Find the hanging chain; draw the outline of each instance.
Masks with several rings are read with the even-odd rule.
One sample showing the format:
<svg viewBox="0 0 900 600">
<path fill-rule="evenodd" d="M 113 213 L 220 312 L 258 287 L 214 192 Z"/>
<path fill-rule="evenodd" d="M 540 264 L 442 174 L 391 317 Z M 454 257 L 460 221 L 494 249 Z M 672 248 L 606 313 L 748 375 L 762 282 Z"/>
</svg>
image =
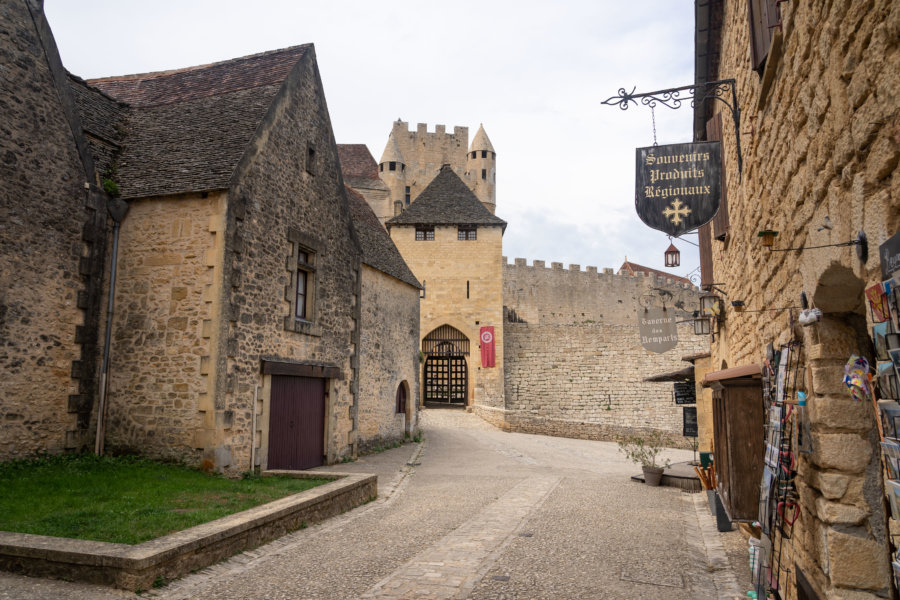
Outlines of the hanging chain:
<svg viewBox="0 0 900 600">
<path fill-rule="evenodd" d="M 650 105 L 652 121 L 653 137 L 653 147 L 658 146 L 657 139 L 657 135 L 655 119 L 655 110 L 653 104 Z"/>
</svg>

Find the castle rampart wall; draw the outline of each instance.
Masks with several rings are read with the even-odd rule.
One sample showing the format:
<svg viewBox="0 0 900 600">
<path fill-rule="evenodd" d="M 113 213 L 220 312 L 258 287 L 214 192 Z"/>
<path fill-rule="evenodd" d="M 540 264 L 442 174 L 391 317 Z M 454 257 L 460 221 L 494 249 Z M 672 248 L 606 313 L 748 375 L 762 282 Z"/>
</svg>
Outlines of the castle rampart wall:
<svg viewBox="0 0 900 600">
<path fill-rule="evenodd" d="M 552 263 L 549 269 L 539 260 L 528 267 L 523 258 L 504 266 L 504 298 L 505 414 L 494 412 L 481 416 L 509 430 L 592 439 L 612 439 L 624 433 L 653 429 L 669 432 L 671 445 L 688 445 L 682 436 L 682 409 L 674 404 L 671 383 L 645 383 L 644 378 L 689 367 L 681 357 L 708 350 L 708 337 L 695 336 L 689 324 L 678 325 L 679 345 L 664 354 L 651 353 L 640 345 L 637 322 L 639 296 L 657 287 L 673 292 L 673 302 L 680 302 L 689 313 L 698 305 L 698 290 L 690 285 L 654 275 L 615 274 L 612 270 L 571 265 L 566 270 L 561 263 Z M 679 317 L 688 313 L 677 310 Z"/>
</svg>

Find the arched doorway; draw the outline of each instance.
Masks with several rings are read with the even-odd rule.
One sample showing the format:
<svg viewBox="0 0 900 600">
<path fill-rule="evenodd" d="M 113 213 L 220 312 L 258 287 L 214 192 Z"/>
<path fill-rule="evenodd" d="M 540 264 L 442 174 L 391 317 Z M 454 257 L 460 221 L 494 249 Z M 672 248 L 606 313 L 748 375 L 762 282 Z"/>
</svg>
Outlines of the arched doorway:
<svg viewBox="0 0 900 600">
<path fill-rule="evenodd" d="M 442 325 L 425 336 L 422 343 L 423 352 L 425 356 L 423 400 L 427 403 L 466 405 L 468 396 L 467 366 L 466 357 L 469 353 L 469 340 L 463 333 L 449 325 Z"/>
</svg>

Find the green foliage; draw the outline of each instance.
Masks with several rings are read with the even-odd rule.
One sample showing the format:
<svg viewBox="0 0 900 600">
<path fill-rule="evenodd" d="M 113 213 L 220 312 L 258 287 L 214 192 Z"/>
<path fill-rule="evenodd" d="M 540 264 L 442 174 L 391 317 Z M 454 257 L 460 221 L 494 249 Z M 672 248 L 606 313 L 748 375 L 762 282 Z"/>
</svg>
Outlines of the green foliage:
<svg viewBox="0 0 900 600">
<path fill-rule="evenodd" d="M 102 186 L 104 190 L 108 195 L 112 197 L 116 197 L 120 196 L 120 192 L 119 188 L 117 184 L 113 179 L 109 178 L 102 178 Z"/>
<path fill-rule="evenodd" d="M 418 430 L 413 438 L 413 442 L 417 443 L 421 443 L 423 439 L 423 435 L 421 430 Z"/>
<path fill-rule="evenodd" d="M 642 435 L 636 435 L 622 436 L 617 440 L 619 452 L 623 453 L 628 459 L 642 466 L 651 467 L 661 467 L 665 468 L 669 466 L 671 461 L 667 459 L 661 464 L 657 464 L 657 457 L 664 448 L 664 437 L 662 433 L 658 431 L 652 431 Z"/>
<path fill-rule="evenodd" d="M 100 457 L 90 454 L 66 454 L 0 464 L 0 530 L 130 544 L 135 544 L 235 513 L 328 482 L 323 479 L 297 479 L 289 477 L 262 477 L 251 475 L 237 481 L 175 464 L 165 464 L 134 456 Z"/>
<path fill-rule="evenodd" d="M 168 583 L 165 578 L 161 575 L 157 575 L 153 582 L 152 586 L 157 589 L 164 587 Z"/>
</svg>

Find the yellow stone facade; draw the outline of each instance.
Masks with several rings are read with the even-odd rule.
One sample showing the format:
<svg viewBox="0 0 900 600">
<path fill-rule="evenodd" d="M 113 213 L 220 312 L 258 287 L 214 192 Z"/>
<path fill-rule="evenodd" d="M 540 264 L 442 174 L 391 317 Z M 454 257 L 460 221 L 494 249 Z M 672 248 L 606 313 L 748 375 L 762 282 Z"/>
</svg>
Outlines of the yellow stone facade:
<svg viewBox="0 0 900 600">
<path fill-rule="evenodd" d="M 467 405 L 478 404 L 503 407 L 503 390 L 502 229 L 498 226 L 478 226 L 476 240 L 459 241 L 456 226 L 435 226 L 433 241 L 416 241 L 415 226 L 391 226 L 390 233 L 393 241 L 416 277 L 424 287 L 424 296 L 420 301 L 420 340 L 442 325 L 450 325 L 465 334 L 470 344 L 470 355 L 466 357 L 469 384 Z M 479 333 L 482 326 L 494 326 L 496 367 L 482 367 L 479 345 Z"/>
<path fill-rule="evenodd" d="M 889 0 L 867 2 L 779 3 L 780 18 L 762 74 L 755 73 L 747 61 L 751 42 L 746 3 L 725 2 L 721 14 L 721 63 L 709 79 L 735 78 L 742 113 L 741 142 L 743 173 L 738 173 L 735 134 L 730 113 L 720 105 L 730 227 L 724 241 L 712 240 L 712 281 L 721 282 L 730 300 L 743 299 L 748 310 L 740 315 L 728 307 L 721 331 L 710 347 L 713 368 L 763 362 L 769 342 L 777 348 L 799 341 L 802 361 L 798 387 L 807 391 L 813 453 L 800 456 L 796 482 L 801 513 L 781 561 L 790 571 L 781 572 L 782 597 L 796 598 L 799 572 L 820 598 L 887 598 L 891 585 L 887 532 L 897 528 L 885 515 L 879 441 L 872 402 L 854 402 L 842 382 L 844 364 L 853 353 L 867 357 L 873 365 L 870 314 L 862 290 L 882 280 L 877 247 L 900 229 L 900 47 L 900 4 Z M 869 244 L 868 261 L 859 260 L 856 246 L 783 251 L 763 249 L 757 236 L 760 230 L 778 230 L 774 249 L 820 246 L 852 241 L 864 230 Z M 795 321 L 803 292 L 824 314 L 820 322 L 803 328 Z"/>
</svg>

